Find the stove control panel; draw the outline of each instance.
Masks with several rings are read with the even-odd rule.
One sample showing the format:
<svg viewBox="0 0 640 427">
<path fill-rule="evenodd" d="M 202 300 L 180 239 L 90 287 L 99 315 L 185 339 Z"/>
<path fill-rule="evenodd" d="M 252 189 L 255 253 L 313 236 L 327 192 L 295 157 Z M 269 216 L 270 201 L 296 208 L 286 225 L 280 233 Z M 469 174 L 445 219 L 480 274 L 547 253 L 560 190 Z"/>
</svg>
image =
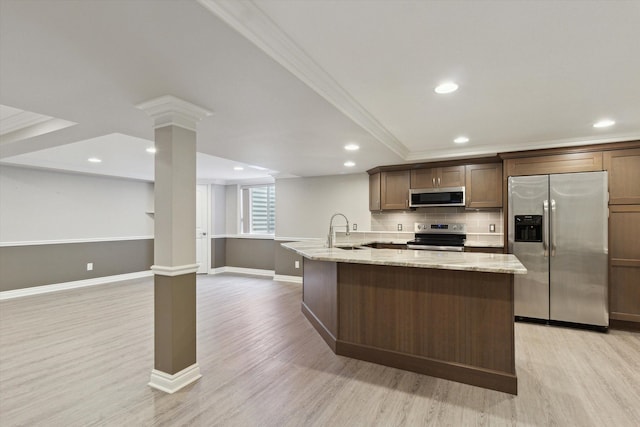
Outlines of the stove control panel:
<svg viewBox="0 0 640 427">
<path fill-rule="evenodd" d="M 421 234 L 428 233 L 449 233 L 462 234 L 466 233 L 466 224 L 462 223 L 414 223 L 414 231 Z"/>
</svg>

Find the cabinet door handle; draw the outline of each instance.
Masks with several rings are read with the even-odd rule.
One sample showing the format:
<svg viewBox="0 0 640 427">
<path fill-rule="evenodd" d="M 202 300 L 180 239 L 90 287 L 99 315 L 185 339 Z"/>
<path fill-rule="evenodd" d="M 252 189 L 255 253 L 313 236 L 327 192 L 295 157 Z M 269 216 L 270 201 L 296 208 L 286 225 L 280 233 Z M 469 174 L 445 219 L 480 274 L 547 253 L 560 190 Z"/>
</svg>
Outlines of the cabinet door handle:
<svg viewBox="0 0 640 427">
<path fill-rule="evenodd" d="M 439 187 L 441 183 L 441 179 L 439 176 L 438 178 L 438 185 Z"/>
<path fill-rule="evenodd" d="M 432 186 L 436 187 L 435 186 L 436 184 L 435 183 L 435 177 L 432 177 Z"/>
</svg>

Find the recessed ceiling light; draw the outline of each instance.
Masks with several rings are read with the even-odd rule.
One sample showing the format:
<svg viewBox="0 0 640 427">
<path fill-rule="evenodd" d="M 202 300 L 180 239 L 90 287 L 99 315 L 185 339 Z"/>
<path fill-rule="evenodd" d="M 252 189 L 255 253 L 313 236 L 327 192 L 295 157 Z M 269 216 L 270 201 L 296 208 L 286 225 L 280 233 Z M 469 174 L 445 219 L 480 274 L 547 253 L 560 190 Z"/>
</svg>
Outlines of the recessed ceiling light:
<svg viewBox="0 0 640 427">
<path fill-rule="evenodd" d="M 345 150 L 351 151 L 355 151 L 359 149 L 360 148 L 357 144 L 351 143 L 344 147 Z"/>
<path fill-rule="evenodd" d="M 155 147 L 150 147 L 146 149 L 146 152 L 151 153 L 156 153 L 156 151 L 157 151 Z"/>
<path fill-rule="evenodd" d="M 245 169 L 244 168 L 240 166 L 235 166 L 233 169 L 237 171 L 241 171 Z"/>
<path fill-rule="evenodd" d="M 454 139 L 454 143 L 459 143 L 457 144 L 465 143 L 469 141 L 469 138 L 464 136 L 461 136 Z"/>
<path fill-rule="evenodd" d="M 457 90 L 458 89 L 458 85 L 456 83 L 452 82 L 446 82 L 441 84 L 435 88 L 435 92 L 439 94 L 445 94 L 453 92 Z"/>
<path fill-rule="evenodd" d="M 88 161 L 94 163 L 98 163 L 102 162 L 102 160 L 98 158 L 94 157 L 92 157 L 88 159 Z"/>
<path fill-rule="evenodd" d="M 348 161 L 344 163 L 344 166 L 348 167 L 352 167 L 356 165 L 355 164 L 353 161 Z"/>
<path fill-rule="evenodd" d="M 611 126 L 615 124 L 615 121 L 608 119 L 603 119 L 605 120 L 601 120 L 593 124 L 593 127 L 596 128 L 602 128 Z"/>
</svg>

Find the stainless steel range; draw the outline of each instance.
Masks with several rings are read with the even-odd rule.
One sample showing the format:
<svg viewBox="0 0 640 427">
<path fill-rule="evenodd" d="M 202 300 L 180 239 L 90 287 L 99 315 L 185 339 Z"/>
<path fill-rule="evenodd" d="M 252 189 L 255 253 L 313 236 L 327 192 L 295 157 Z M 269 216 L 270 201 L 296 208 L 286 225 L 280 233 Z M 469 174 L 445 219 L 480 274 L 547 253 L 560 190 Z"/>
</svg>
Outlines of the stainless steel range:
<svg viewBox="0 0 640 427">
<path fill-rule="evenodd" d="M 466 239 L 466 224 L 458 223 L 414 223 L 414 240 L 407 242 L 407 248 L 410 249 L 463 252 Z"/>
</svg>

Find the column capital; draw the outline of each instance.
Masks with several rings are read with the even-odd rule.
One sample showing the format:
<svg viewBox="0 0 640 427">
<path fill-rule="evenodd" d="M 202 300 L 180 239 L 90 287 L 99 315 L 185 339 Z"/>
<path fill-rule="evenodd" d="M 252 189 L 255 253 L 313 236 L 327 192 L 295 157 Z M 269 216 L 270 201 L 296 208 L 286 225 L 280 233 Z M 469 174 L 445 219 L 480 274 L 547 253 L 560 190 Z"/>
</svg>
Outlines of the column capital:
<svg viewBox="0 0 640 427">
<path fill-rule="evenodd" d="M 206 117 L 211 116 L 213 112 L 171 95 L 166 95 L 138 104 L 136 107 L 146 112 L 154 121 L 154 128 L 158 128 L 173 125 L 181 127 L 189 130 L 196 131 L 196 126 L 197 122 Z"/>
</svg>

